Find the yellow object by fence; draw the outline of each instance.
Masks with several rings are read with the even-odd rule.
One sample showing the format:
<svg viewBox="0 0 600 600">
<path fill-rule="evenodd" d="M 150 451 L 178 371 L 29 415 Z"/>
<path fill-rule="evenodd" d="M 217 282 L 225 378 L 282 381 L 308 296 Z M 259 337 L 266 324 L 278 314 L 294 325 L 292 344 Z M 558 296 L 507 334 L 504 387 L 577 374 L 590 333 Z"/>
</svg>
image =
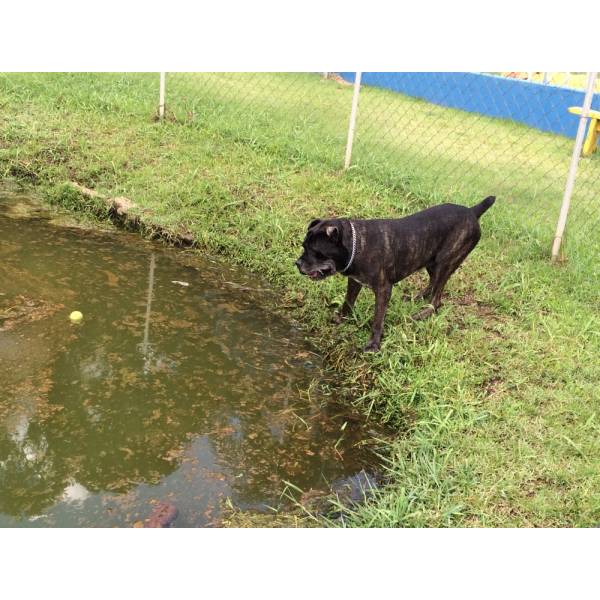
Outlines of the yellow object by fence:
<svg viewBox="0 0 600 600">
<path fill-rule="evenodd" d="M 600 131 L 600 111 L 590 110 L 589 115 L 590 122 L 586 138 L 582 150 L 582 156 L 588 156 L 597 150 L 597 144 Z M 582 111 L 582 107 L 571 107 L 567 110 L 572 114 L 581 115 Z"/>
</svg>

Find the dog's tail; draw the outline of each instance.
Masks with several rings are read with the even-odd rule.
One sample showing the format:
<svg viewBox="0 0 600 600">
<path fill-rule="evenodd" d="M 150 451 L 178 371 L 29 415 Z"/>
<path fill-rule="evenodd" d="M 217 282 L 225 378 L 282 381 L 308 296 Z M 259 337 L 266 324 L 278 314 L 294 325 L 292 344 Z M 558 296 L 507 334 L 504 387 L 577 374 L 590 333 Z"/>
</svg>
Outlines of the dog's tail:
<svg viewBox="0 0 600 600">
<path fill-rule="evenodd" d="M 472 207 L 472 210 L 475 214 L 478 219 L 480 218 L 482 214 L 486 212 L 495 202 L 495 196 L 489 196 L 482 201 L 478 204 Z"/>
</svg>

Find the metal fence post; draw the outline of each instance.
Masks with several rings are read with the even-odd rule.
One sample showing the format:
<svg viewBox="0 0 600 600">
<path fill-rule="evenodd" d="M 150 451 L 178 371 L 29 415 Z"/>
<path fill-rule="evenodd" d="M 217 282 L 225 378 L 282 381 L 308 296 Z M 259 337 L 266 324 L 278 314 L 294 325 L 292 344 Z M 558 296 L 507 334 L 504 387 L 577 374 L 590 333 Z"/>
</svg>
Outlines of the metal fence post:
<svg viewBox="0 0 600 600">
<path fill-rule="evenodd" d="M 552 261 L 556 261 L 558 256 L 563 236 L 576 176 L 578 164 L 580 159 L 584 136 L 589 113 L 594 92 L 594 86 L 597 72 L 589 72 L 586 91 L 581 116 L 579 122 L 568 175 L 566 183 L 558 222 L 552 248 Z"/>
<path fill-rule="evenodd" d="M 159 118 L 161 121 L 164 117 L 165 107 L 165 80 L 166 72 L 160 72 L 160 81 L 159 104 Z"/>
<path fill-rule="evenodd" d="M 351 111 L 349 125 L 345 158 L 344 169 L 348 169 L 351 159 L 352 150 L 355 128 L 361 80 L 361 72 L 356 72 L 354 86 Z"/>
</svg>

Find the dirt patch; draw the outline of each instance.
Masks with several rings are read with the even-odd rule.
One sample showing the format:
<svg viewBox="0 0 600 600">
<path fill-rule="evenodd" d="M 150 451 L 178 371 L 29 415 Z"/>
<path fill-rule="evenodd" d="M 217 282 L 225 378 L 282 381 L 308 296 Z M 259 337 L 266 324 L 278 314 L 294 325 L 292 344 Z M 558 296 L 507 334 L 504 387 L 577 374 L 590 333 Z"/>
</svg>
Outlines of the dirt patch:
<svg viewBox="0 0 600 600">
<path fill-rule="evenodd" d="M 479 317 L 489 319 L 498 319 L 498 316 L 494 307 L 480 302 L 475 297 L 474 292 L 469 292 L 464 295 L 453 299 L 455 305 L 473 307 Z"/>
<path fill-rule="evenodd" d="M 552 487 L 556 489 L 559 486 L 556 486 L 555 482 L 545 477 L 538 477 L 527 480 L 523 484 L 523 491 L 525 496 L 530 498 L 536 496 L 541 489 L 546 488 Z"/>
<path fill-rule="evenodd" d="M 35 171 L 27 164 L 22 162 L 15 162 L 9 167 L 8 171 L 9 175 L 16 178 L 16 179 L 23 180 L 32 183 L 36 184 L 39 178 Z"/>
<path fill-rule="evenodd" d="M 486 397 L 492 396 L 497 394 L 502 385 L 502 380 L 499 376 L 495 376 L 483 383 L 484 392 Z"/>
<path fill-rule="evenodd" d="M 468 292 L 462 296 L 452 298 L 448 301 L 455 307 L 456 318 L 454 322 L 463 330 L 466 326 L 466 319 L 475 316 L 483 322 L 479 325 L 490 337 L 505 339 L 505 335 L 501 327 L 505 320 L 493 305 L 486 304 L 477 300 L 472 292 Z"/>
<path fill-rule="evenodd" d="M 34 158 L 44 164 L 60 165 L 68 162 L 68 158 L 72 152 L 66 145 L 54 145 L 42 148 L 35 153 Z"/>
</svg>

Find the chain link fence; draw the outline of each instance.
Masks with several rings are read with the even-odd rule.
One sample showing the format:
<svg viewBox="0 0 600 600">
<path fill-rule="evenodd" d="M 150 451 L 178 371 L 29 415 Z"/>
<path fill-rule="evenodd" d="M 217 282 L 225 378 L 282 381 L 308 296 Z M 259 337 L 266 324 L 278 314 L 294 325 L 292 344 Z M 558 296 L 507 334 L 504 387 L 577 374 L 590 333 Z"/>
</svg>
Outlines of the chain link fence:
<svg viewBox="0 0 600 600">
<path fill-rule="evenodd" d="M 268 150 L 275 161 L 318 163 L 334 170 L 347 168 L 374 177 L 425 204 L 448 201 L 470 205 L 486 195 L 498 196 L 496 211 L 505 213 L 515 235 L 533 236 L 550 251 L 569 173 L 579 118 L 567 109 L 583 105 L 587 73 L 564 73 L 563 87 L 551 84 L 562 79 L 560 73 L 494 74 L 470 73 L 363 73 L 359 86 L 355 84 L 357 73 L 167 73 L 164 118 L 204 129 L 207 136 L 217 132 L 247 145 Z M 598 231 L 600 222 L 600 152 L 578 159 L 566 237 L 567 253 L 584 245 L 600 248 Z M 592 108 L 600 109 L 600 94 L 592 95 Z M 357 109 L 351 123 L 353 99 Z"/>
<path fill-rule="evenodd" d="M 395 192 L 399 198 L 388 214 L 399 216 L 420 207 L 447 201 L 471 205 L 487 195 L 497 195 L 497 204 L 487 217 L 498 228 L 509 228 L 504 237 L 530 240 L 546 257 L 550 252 L 572 164 L 580 116 L 569 112 L 570 107 L 583 107 L 588 73 L 362 73 L 356 86 L 357 73 L 180 73 L 106 74 L 10 74 L 0 77 L 0 88 L 6 103 L 0 112 L 0 167 L 12 175 L 33 179 L 41 163 L 62 173 L 78 155 L 69 151 L 72 144 L 84 145 L 94 152 L 96 139 L 86 139 L 86 123 L 73 124 L 80 134 L 53 134 L 83 109 L 95 112 L 98 121 L 108 122 L 101 144 L 105 165 L 78 165 L 79 182 L 92 187 L 120 167 L 119 149 L 134 140 L 141 127 L 150 127 L 144 156 L 127 159 L 126 163 L 143 168 L 120 193 L 147 195 L 159 208 L 175 195 L 192 203 L 191 181 L 158 181 L 148 176 L 154 164 L 178 166 L 181 157 L 169 146 L 173 130 L 153 127 L 152 116 L 189 130 L 189 146 L 206 145 L 206 154 L 219 153 L 216 174 L 209 164 L 198 164 L 200 180 L 204 169 L 214 194 L 220 193 L 219 180 L 232 172 L 240 176 L 230 186 L 243 186 L 247 180 L 261 193 L 259 177 L 279 178 L 285 188 L 285 173 L 304 170 L 323 177 L 337 176 L 346 168 L 349 177 L 365 178 Z M 600 151 L 578 157 L 563 248 L 571 260 L 589 259 L 597 265 L 600 245 Z M 45 127 L 39 128 L 31 105 L 47 102 Z M 600 111 L 600 80 L 595 80 L 590 108 Z M 45 150 L 31 154 L 19 149 L 33 137 Z M 251 151 L 256 169 L 250 174 L 242 171 Z M 586 135 L 594 121 L 585 118 Z M 108 123 L 117 114 L 120 126 Z M 236 205 L 229 197 L 223 205 Z"/>
<path fill-rule="evenodd" d="M 284 73 L 168 73 L 166 79 L 166 118 L 204 129 L 208 135 L 214 132 L 255 148 L 267 148 L 282 161 L 299 162 L 322 162 L 334 169 L 340 166 L 339 157 L 343 157 L 352 87 L 349 83 L 336 84 L 335 80 L 324 80 L 322 74 Z"/>
</svg>

